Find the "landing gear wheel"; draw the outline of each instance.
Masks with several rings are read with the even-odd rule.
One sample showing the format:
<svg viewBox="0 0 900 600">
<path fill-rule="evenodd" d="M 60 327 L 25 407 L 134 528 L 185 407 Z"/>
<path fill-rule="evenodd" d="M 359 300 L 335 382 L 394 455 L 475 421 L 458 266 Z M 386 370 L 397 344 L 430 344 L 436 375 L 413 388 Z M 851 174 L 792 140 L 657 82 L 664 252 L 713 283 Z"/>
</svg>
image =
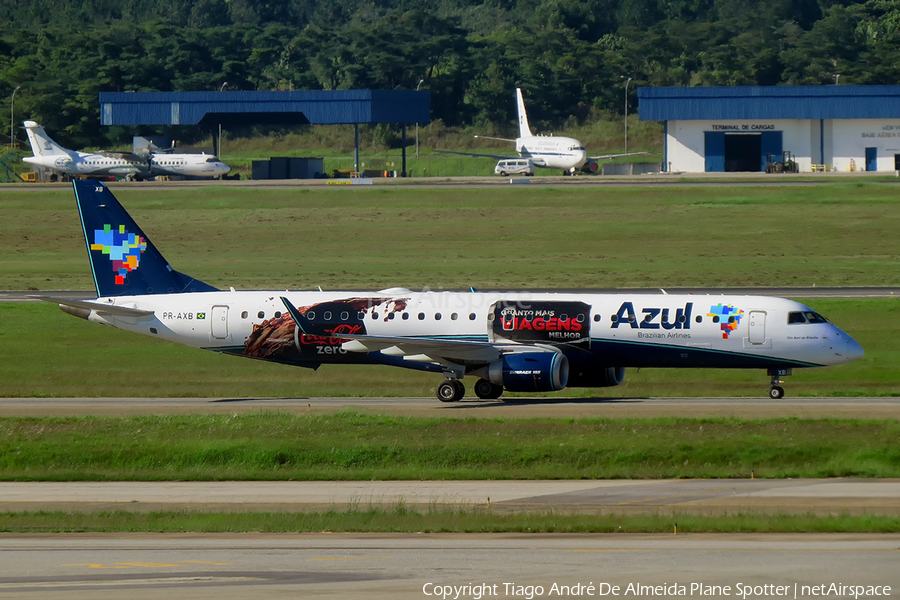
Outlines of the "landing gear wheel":
<svg viewBox="0 0 900 600">
<path fill-rule="evenodd" d="M 770 388 L 769 393 L 770 398 L 775 399 L 780 399 L 784 397 L 784 389 L 779 386 L 774 386 Z"/>
<path fill-rule="evenodd" d="M 440 401 L 445 402 L 457 402 L 465 395 L 465 388 L 461 381 L 453 379 L 455 380 L 446 380 L 437 387 L 437 396 Z"/>
<path fill-rule="evenodd" d="M 503 391 L 503 387 L 492 383 L 490 381 L 483 379 L 479 379 L 474 386 L 473 390 L 478 398 L 483 399 L 496 399 L 500 397 Z"/>
</svg>

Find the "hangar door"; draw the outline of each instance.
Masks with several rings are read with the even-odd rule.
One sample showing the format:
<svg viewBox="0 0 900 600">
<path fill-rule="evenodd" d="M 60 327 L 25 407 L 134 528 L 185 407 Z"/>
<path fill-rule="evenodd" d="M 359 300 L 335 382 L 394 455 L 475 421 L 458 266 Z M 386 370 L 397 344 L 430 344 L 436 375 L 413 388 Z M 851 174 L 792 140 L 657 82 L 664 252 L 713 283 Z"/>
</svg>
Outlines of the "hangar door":
<svg viewBox="0 0 900 600">
<path fill-rule="evenodd" d="M 767 155 L 775 155 L 777 160 L 781 160 L 782 150 L 782 131 L 767 131 L 758 133 L 743 133 L 705 132 L 705 172 L 731 172 L 750 171 L 757 172 L 766 170 Z"/>
</svg>

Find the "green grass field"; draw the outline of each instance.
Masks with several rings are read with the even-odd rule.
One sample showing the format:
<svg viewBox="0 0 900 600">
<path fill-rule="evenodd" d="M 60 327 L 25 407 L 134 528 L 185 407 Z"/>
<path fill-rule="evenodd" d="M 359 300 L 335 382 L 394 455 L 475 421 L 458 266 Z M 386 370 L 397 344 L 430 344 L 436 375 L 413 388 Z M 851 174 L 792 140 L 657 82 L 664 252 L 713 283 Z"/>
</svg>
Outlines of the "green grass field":
<svg viewBox="0 0 900 600">
<path fill-rule="evenodd" d="M 115 188 L 117 196 L 176 268 L 216 286 L 242 289 L 381 288 L 390 287 L 464 289 L 469 286 L 516 288 L 544 287 L 897 285 L 900 281 L 900 206 L 894 185 L 870 182 L 784 187 L 725 186 L 713 187 L 494 186 L 470 188 L 351 187 L 279 188 L 258 189 L 213 185 L 197 188 Z M 3 226 L 0 233 L 0 289 L 91 290 L 90 272 L 71 189 L 64 186 L 23 191 L 0 191 Z"/>
<path fill-rule="evenodd" d="M 595 187 L 361 188 L 117 187 L 116 194 L 176 268 L 219 287 L 246 289 L 378 289 L 399 285 L 415 289 L 590 287 L 898 285 L 900 211 L 894 185 L 868 181 L 797 187 Z M 333 415 L 160 416 L 113 419 L 0 419 L 0 479 L 348 478 L 397 477 L 746 477 L 751 468 L 759 477 L 897 476 L 896 421 L 685 419 L 537 420 L 414 419 L 343 413 Z M 430 396 L 439 377 L 379 367 L 323 367 L 317 372 L 217 355 L 95 325 L 72 317 L 47 304 L 0 304 L 0 396 L 216 396 L 221 397 Z M 299 531 L 324 530 L 434 531 L 668 531 L 673 517 L 504 515 L 479 510 L 413 511 L 399 505 L 395 510 L 357 510 L 299 515 L 90 514 L 0 513 L 0 531 Z M 90 273 L 71 190 L 62 186 L 0 192 L 0 289 L 92 290 Z M 860 361 L 838 367 L 797 371 L 787 382 L 789 395 L 900 395 L 900 305 L 893 299 L 807 301 L 858 340 L 868 352 Z M 765 373 L 752 371 L 629 369 L 623 386 L 598 390 L 565 390 L 561 395 L 630 397 L 708 395 L 761 397 L 766 387 Z M 896 518 L 733 515 L 726 518 L 676 515 L 686 531 L 898 531 Z"/>
<path fill-rule="evenodd" d="M 326 415 L 308 414 L 180 415 L 107 418 L 0 418 L 0 481 L 313 480 L 433 480 L 679 478 L 748 478 L 753 470 L 759 478 L 838 477 L 900 477 L 900 424 L 895 420 L 876 421 L 848 419 L 782 419 L 744 420 L 731 418 L 501 419 L 405 417 L 344 412 Z"/>
<path fill-rule="evenodd" d="M 217 286 L 243 289 L 380 288 L 400 285 L 415 289 L 458 289 L 466 287 L 727 286 L 897 285 L 900 280 L 900 209 L 893 184 L 863 182 L 794 187 L 688 187 L 590 188 L 572 187 L 406 188 L 283 188 L 251 189 L 214 185 L 197 188 L 116 188 L 117 195 L 176 268 Z M 379 367 L 323 367 L 317 372 L 221 356 L 91 324 L 63 314 L 52 305 L 0 305 L 0 396 L 431 396 L 439 377 Z M 0 236 L 0 289 L 91 290 L 92 281 L 71 190 L 65 186 L 0 193 L 4 221 Z M 894 299 L 877 300 L 815 300 L 808 303 L 858 339 L 868 353 L 862 360 L 841 367 L 797 371 L 788 383 L 790 395 L 900 395 L 900 347 L 890 333 L 900 330 L 900 310 Z M 766 385 L 761 371 L 629 370 L 624 386 L 599 390 L 565 390 L 562 395 L 639 396 L 760 396 Z"/>
<path fill-rule="evenodd" d="M 153 532 L 157 533 L 310 532 L 452 533 L 673 533 L 675 523 L 679 533 L 759 533 L 780 532 L 803 533 L 892 533 L 900 530 L 900 518 L 874 515 L 770 515 L 741 512 L 724 516 L 711 516 L 673 513 L 664 515 L 572 515 L 552 513 L 502 514 L 483 508 L 457 509 L 432 508 L 424 510 L 399 505 L 391 509 L 370 508 L 297 513 L 210 513 L 162 511 L 147 514 L 121 511 L 92 513 L 54 512 L 0 513 L 0 532 Z"/>
</svg>

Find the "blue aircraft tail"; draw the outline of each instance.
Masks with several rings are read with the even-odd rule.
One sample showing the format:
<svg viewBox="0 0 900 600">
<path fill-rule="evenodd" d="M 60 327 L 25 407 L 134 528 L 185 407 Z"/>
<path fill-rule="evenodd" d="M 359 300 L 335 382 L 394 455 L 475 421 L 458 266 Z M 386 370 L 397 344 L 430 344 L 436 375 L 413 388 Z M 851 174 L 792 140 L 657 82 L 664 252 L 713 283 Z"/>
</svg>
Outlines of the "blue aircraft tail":
<svg viewBox="0 0 900 600">
<path fill-rule="evenodd" d="M 89 180 L 75 180 L 74 189 L 98 297 L 216 291 L 216 288 L 174 270 L 104 184 Z"/>
</svg>

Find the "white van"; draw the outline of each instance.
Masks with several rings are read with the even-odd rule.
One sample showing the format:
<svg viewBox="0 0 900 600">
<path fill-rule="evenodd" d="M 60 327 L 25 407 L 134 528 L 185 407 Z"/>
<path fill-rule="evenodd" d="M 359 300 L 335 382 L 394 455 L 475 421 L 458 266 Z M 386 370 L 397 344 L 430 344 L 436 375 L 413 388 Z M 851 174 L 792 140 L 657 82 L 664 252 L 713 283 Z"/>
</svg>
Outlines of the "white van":
<svg viewBox="0 0 900 600">
<path fill-rule="evenodd" d="M 495 168 L 495 175 L 508 176 L 506 175 L 517 174 L 529 176 L 533 176 L 535 171 L 534 165 L 532 159 L 506 159 L 498 162 Z"/>
</svg>

